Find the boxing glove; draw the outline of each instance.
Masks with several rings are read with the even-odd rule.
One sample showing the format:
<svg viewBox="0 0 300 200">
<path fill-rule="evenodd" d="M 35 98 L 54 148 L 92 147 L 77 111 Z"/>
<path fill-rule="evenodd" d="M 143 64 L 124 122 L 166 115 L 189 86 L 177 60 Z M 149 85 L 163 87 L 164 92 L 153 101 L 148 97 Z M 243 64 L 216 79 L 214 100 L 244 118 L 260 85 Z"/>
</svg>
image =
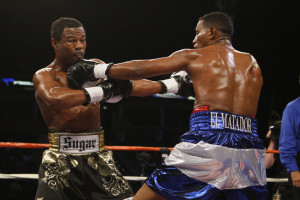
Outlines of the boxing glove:
<svg viewBox="0 0 300 200">
<path fill-rule="evenodd" d="M 130 95 L 132 91 L 132 82 L 128 80 L 122 80 L 112 79 L 108 78 L 101 82 L 96 85 L 99 86 L 103 89 L 104 95 L 104 97 L 102 101 L 106 101 L 110 99 L 112 97 L 118 95 L 120 95 L 125 98 L 129 96 L 131 96 Z"/>
<path fill-rule="evenodd" d="M 74 89 L 81 89 L 84 83 L 90 81 L 88 82 L 93 82 L 100 78 L 106 78 L 107 76 L 108 71 L 110 67 L 113 63 L 107 64 L 100 64 L 94 61 L 88 60 L 81 60 L 70 66 L 67 71 L 67 76 L 68 82 L 70 87 Z"/>
<path fill-rule="evenodd" d="M 160 92 L 161 94 L 168 93 L 173 93 L 184 97 L 195 96 L 195 94 L 192 82 L 190 76 L 184 71 L 180 71 L 178 72 L 174 72 L 170 77 L 170 79 L 163 80 L 159 81 L 161 83 L 162 87 L 162 91 Z"/>
<path fill-rule="evenodd" d="M 129 97 L 132 91 L 132 82 L 128 80 L 127 80 L 105 79 L 105 80 L 99 83 L 94 87 L 82 88 L 85 93 L 87 101 L 88 102 L 83 105 L 87 105 L 87 103 L 92 103 L 101 101 L 104 102 L 115 103 L 119 101 L 124 97 Z"/>
</svg>

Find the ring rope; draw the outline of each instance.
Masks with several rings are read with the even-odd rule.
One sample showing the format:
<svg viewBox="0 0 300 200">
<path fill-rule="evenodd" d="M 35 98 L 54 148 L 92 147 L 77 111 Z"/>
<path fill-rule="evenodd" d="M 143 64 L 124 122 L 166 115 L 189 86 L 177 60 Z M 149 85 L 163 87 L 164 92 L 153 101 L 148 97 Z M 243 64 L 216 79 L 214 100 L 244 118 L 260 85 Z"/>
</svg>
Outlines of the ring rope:
<svg viewBox="0 0 300 200">
<path fill-rule="evenodd" d="M 153 147 L 133 146 L 105 146 L 107 149 L 119 151 L 164 151 L 168 150 L 172 151 L 174 149 L 170 147 Z M 28 143 L 8 142 L 0 142 L 0 147 L 17 148 L 49 148 L 50 144 L 32 143 Z M 38 174 L 6 174 L 0 173 L 0 179 L 38 179 Z M 124 176 L 125 179 L 129 181 L 143 181 L 148 177 L 132 176 Z M 288 182 L 288 178 L 267 178 L 267 182 Z M 266 153 L 279 153 L 279 151 L 277 150 L 266 150 Z"/>
<path fill-rule="evenodd" d="M 38 179 L 38 174 L 4 174 L 0 173 L 0 179 Z M 143 181 L 147 179 L 147 177 L 139 176 L 123 176 L 126 180 L 131 181 Z M 267 182 L 288 182 L 288 178 L 266 178 L 267 180 Z"/>
<path fill-rule="evenodd" d="M 106 148 L 110 150 L 121 151 L 159 151 L 168 150 L 172 151 L 174 149 L 170 147 L 153 147 L 135 146 L 105 146 Z M 50 145 L 48 144 L 34 143 L 26 143 L 8 142 L 0 142 L 0 147 L 20 148 L 49 148 Z M 266 153 L 279 153 L 279 150 L 266 150 Z"/>
<path fill-rule="evenodd" d="M 38 179 L 38 174 L 6 174 L 0 173 L 0 179 Z M 148 177 L 132 176 L 123 176 L 126 180 L 133 181 L 143 181 Z"/>
<path fill-rule="evenodd" d="M 8 174 L 0 173 L 0 179 L 38 179 L 38 174 Z M 139 176 L 123 176 L 126 180 L 133 181 L 142 181 L 146 180 L 147 177 Z"/>
<path fill-rule="evenodd" d="M 108 149 L 112 150 L 127 151 L 161 151 L 165 149 L 167 147 L 152 147 L 134 146 L 104 146 Z M 31 143 L 26 143 L 8 142 L 0 142 L 0 147 L 20 148 L 49 148 L 50 146 L 49 144 Z M 173 150 L 173 148 L 167 148 L 168 150 Z"/>
</svg>

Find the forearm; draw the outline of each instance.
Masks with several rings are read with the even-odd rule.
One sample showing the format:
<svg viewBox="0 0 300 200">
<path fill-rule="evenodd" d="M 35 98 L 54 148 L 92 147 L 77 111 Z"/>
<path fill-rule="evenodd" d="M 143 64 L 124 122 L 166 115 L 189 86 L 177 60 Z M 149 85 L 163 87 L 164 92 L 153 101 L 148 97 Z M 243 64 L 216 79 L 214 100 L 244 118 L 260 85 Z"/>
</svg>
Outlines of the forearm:
<svg viewBox="0 0 300 200">
<path fill-rule="evenodd" d="M 113 65 L 110 69 L 108 75 L 109 78 L 119 79 L 123 79 L 138 80 L 163 74 L 163 72 L 159 73 L 159 70 L 155 70 L 156 68 L 151 61 L 147 60 L 133 60 L 135 61 L 130 61 Z"/>
<path fill-rule="evenodd" d="M 274 156 L 274 154 L 272 153 L 267 153 L 265 156 L 265 165 L 266 169 L 268 169 L 272 167 L 275 161 Z"/>
<path fill-rule="evenodd" d="M 274 157 L 274 153 L 266 153 L 265 158 L 265 165 L 266 169 L 268 169 L 272 167 L 275 161 Z M 273 140 L 271 140 L 269 145 L 267 149 L 268 150 L 275 150 L 275 144 Z"/>
<path fill-rule="evenodd" d="M 142 80 L 136 80 L 132 81 L 133 87 L 132 91 L 131 96 L 139 96 L 143 97 L 144 96 L 148 96 L 159 93 L 160 92 L 162 88 L 161 89 L 161 84 L 159 82 L 155 81 L 145 80 L 146 79 Z"/>
<path fill-rule="evenodd" d="M 173 55 L 166 57 L 144 60 L 135 60 L 117 64 L 113 65 L 112 66 L 108 72 L 108 78 L 123 79 L 138 80 L 142 79 L 161 75 L 165 74 L 169 74 L 173 72 L 178 71 L 184 70 L 188 63 L 188 61 L 182 57 L 176 56 L 174 53 Z"/>
</svg>

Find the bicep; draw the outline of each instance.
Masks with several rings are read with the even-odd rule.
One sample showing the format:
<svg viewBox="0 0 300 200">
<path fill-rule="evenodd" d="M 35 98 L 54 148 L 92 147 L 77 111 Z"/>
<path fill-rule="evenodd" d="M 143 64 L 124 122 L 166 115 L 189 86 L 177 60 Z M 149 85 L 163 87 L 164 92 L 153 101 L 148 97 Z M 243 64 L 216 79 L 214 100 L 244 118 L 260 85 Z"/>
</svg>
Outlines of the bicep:
<svg viewBox="0 0 300 200">
<path fill-rule="evenodd" d="M 35 88 L 36 94 L 37 96 L 42 97 L 46 96 L 50 94 L 52 89 L 56 87 L 60 87 L 60 84 L 56 81 L 54 81 L 52 77 L 49 73 L 41 72 L 43 73 L 38 73 L 34 75 L 33 79 L 33 83 Z"/>
<path fill-rule="evenodd" d="M 68 88 L 66 88 L 62 87 L 60 83 L 54 80 L 52 76 L 46 73 L 44 74 L 35 75 L 33 79 L 33 83 L 35 88 L 36 96 L 40 99 L 45 100 L 43 101 L 48 101 L 52 99 L 57 98 L 67 92 L 67 90 L 71 90 Z"/>
<path fill-rule="evenodd" d="M 168 56 L 170 57 L 166 57 L 150 60 L 149 60 L 147 64 L 145 65 L 149 67 L 145 67 L 141 68 L 141 74 L 151 74 L 152 76 L 156 76 L 166 74 L 171 74 L 169 73 L 185 70 L 186 67 L 188 63 L 185 59 L 179 56 Z"/>
<path fill-rule="evenodd" d="M 86 97 L 83 91 L 81 90 L 73 90 L 69 88 L 65 87 L 62 87 L 57 81 L 50 79 L 46 76 L 43 78 L 37 78 L 34 82 L 35 90 L 36 90 L 35 94 L 37 99 L 42 102 L 49 107 L 55 109 L 68 108 L 80 105 L 86 102 Z"/>
<path fill-rule="evenodd" d="M 43 81 L 39 83 L 36 88 L 36 94 L 39 98 L 44 99 L 50 98 L 51 96 L 55 95 L 55 89 L 59 88 L 60 87 L 59 84 L 58 84 L 53 81 Z"/>
<path fill-rule="evenodd" d="M 170 56 L 156 59 L 153 59 L 154 63 L 153 64 L 153 70 L 163 72 L 163 74 L 169 74 L 174 72 L 183 71 L 188 71 L 188 67 L 192 62 L 200 57 L 200 53 L 194 50 L 187 49 L 183 49 L 173 53 Z M 198 60 L 198 63 L 201 63 L 201 60 Z M 201 57 L 206 57 L 202 55 Z M 161 74 L 156 74 L 159 75 L 163 75 Z M 206 61 L 202 61 L 203 63 Z"/>
</svg>

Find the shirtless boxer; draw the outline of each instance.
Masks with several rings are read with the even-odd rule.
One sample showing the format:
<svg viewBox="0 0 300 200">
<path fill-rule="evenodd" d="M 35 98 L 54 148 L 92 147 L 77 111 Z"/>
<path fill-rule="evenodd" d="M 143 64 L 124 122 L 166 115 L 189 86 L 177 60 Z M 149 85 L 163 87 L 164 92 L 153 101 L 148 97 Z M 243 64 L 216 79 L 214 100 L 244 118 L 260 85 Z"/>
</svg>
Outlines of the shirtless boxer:
<svg viewBox="0 0 300 200">
<path fill-rule="evenodd" d="M 39 183 L 35 199 L 43 200 L 54 199 L 52 200 L 69 199 L 124 199 L 133 196 L 133 192 L 130 186 L 120 173 L 116 166 L 112 157 L 112 152 L 104 148 L 104 134 L 101 128 L 100 113 L 100 105 L 99 101 L 116 102 L 129 95 L 138 96 L 152 95 L 161 91 L 161 83 L 147 80 L 134 81 L 136 82 L 114 80 L 110 79 L 100 82 L 97 86 L 91 87 L 79 85 L 88 89 L 71 89 L 67 82 L 67 68 L 78 61 L 83 59 L 86 48 L 86 34 L 83 25 L 77 20 L 73 18 L 61 18 L 53 22 L 51 29 L 51 43 L 55 52 L 55 59 L 50 65 L 37 71 L 33 77 L 33 81 L 35 89 L 35 97 L 45 122 L 49 130 L 49 136 L 50 148 L 44 152 L 39 171 Z M 97 99 L 93 103 L 87 102 L 86 93 L 91 91 L 88 87 L 97 91 Z M 85 62 L 100 63 L 105 63 L 97 59 L 93 61 L 90 60 Z"/>
<path fill-rule="evenodd" d="M 148 60 L 135 60 L 117 64 L 107 64 L 93 65 L 83 62 L 79 62 L 69 68 L 68 74 L 72 77 L 81 76 L 71 80 L 75 82 L 89 79 L 90 75 L 94 78 L 139 79 L 161 75 L 183 70 L 189 74 L 193 83 L 195 94 L 194 110 L 190 118 L 190 131 L 181 136 L 180 141 L 171 153 L 165 160 L 161 167 L 157 168 L 133 198 L 138 200 L 183 199 L 214 199 L 219 192 L 223 191 L 228 198 L 237 200 L 250 199 L 266 199 L 266 178 L 264 158 L 265 148 L 257 133 L 257 119 L 253 117 L 256 115 L 259 97 L 263 82 L 261 71 L 254 57 L 248 53 L 241 52 L 234 49 L 231 43 L 233 32 L 233 24 L 229 16 L 220 12 L 212 12 L 201 17 L 196 27 L 196 35 L 193 41 L 195 49 L 184 49 L 176 52 L 167 57 Z M 175 78 L 161 82 L 167 92 L 174 90 Z"/>
</svg>

